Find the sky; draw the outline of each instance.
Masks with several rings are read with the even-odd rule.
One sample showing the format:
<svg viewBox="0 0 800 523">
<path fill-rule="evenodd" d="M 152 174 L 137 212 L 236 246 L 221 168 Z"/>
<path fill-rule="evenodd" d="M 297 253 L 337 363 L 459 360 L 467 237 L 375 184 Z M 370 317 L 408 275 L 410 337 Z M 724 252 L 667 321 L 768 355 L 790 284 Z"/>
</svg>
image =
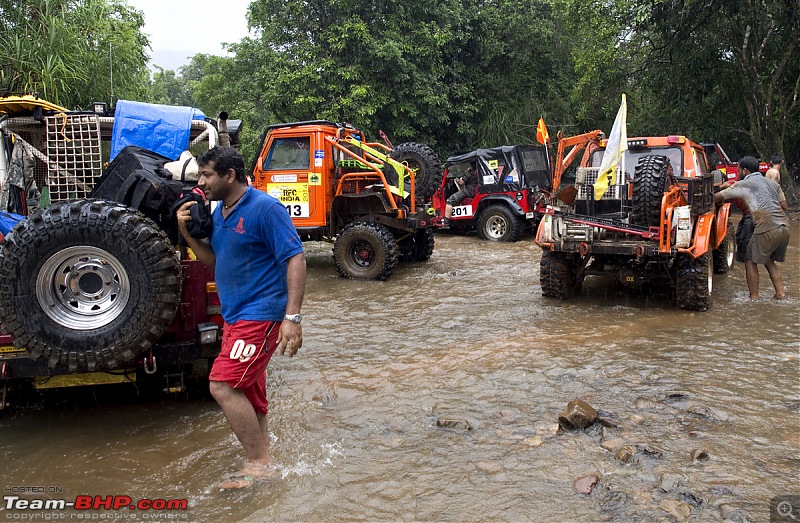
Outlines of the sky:
<svg viewBox="0 0 800 523">
<path fill-rule="evenodd" d="M 128 0 L 128 4 L 144 13 L 145 22 L 144 33 L 148 34 L 151 45 L 151 65 L 157 65 L 165 69 L 175 70 L 189 62 L 188 57 L 200 53 L 219 55 L 226 55 L 221 42 L 237 42 L 248 34 L 247 27 L 246 13 L 250 0 Z"/>
</svg>

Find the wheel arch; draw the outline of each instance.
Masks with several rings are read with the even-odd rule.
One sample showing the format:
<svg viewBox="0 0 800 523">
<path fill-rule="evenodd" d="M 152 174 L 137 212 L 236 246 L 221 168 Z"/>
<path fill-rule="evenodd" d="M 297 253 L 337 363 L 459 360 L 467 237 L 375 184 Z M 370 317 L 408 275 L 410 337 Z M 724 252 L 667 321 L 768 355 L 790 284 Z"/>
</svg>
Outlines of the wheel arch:
<svg viewBox="0 0 800 523">
<path fill-rule="evenodd" d="M 517 215 L 524 217 L 525 213 L 521 206 L 513 197 L 506 195 L 492 195 L 481 198 L 474 212 L 473 216 L 476 217 L 488 207 L 494 204 L 501 204 L 506 205 Z"/>
<path fill-rule="evenodd" d="M 359 194 L 339 195 L 334 198 L 331 204 L 329 226 L 329 236 L 334 236 L 341 232 L 343 228 L 357 219 L 356 217 L 373 214 L 387 214 L 391 209 L 387 203 L 383 194 L 377 193 L 361 193 Z"/>
</svg>

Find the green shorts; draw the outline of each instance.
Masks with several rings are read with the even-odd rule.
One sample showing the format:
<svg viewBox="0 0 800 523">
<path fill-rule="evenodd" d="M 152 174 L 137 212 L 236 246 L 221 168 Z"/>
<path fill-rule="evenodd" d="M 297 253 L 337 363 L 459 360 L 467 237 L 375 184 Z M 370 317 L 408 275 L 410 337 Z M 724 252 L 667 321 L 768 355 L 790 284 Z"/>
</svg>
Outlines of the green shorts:
<svg viewBox="0 0 800 523">
<path fill-rule="evenodd" d="M 766 232 L 753 234 L 747 248 L 747 259 L 757 264 L 766 264 L 771 260 L 777 262 L 784 262 L 790 235 L 788 226 L 781 226 Z"/>
</svg>

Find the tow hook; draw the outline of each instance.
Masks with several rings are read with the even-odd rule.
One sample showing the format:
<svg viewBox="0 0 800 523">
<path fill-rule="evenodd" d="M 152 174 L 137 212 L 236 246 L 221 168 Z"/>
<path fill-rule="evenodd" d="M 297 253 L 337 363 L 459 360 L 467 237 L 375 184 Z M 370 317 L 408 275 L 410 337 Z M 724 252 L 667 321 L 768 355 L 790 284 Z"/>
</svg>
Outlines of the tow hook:
<svg viewBox="0 0 800 523">
<path fill-rule="evenodd" d="M 645 250 L 644 246 L 640 245 L 637 245 L 634 249 L 634 253 L 637 260 L 638 261 L 639 261 L 643 258 L 645 254 Z"/>
<path fill-rule="evenodd" d="M 155 357 L 151 351 L 148 357 L 145 358 L 144 363 L 144 372 L 149 375 L 155 374 L 157 371 L 157 362 Z"/>
</svg>

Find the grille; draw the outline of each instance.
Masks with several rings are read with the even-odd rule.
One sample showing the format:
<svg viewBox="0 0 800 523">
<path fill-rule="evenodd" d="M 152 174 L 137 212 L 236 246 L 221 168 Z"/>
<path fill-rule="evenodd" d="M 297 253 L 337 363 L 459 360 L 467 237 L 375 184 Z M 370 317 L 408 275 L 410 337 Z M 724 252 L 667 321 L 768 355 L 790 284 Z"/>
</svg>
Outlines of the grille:
<svg viewBox="0 0 800 523">
<path fill-rule="evenodd" d="M 576 178 L 576 187 L 578 191 L 576 199 L 582 200 L 586 200 L 590 186 L 596 182 L 599 172 L 599 168 L 595 167 L 579 167 Z M 611 185 L 600 200 L 621 200 L 625 185 Z M 619 182 L 619 175 L 617 180 Z"/>
<path fill-rule="evenodd" d="M 87 197 L 102 172 L 102 163 L 101 140 L 97 116 L 92 114 L 84 114 L 72 115 L 59 114 L 45 118 L 46 132 L 47 180 L 49 186 L 50 198 L 53 202 Z"/>
</svg>

